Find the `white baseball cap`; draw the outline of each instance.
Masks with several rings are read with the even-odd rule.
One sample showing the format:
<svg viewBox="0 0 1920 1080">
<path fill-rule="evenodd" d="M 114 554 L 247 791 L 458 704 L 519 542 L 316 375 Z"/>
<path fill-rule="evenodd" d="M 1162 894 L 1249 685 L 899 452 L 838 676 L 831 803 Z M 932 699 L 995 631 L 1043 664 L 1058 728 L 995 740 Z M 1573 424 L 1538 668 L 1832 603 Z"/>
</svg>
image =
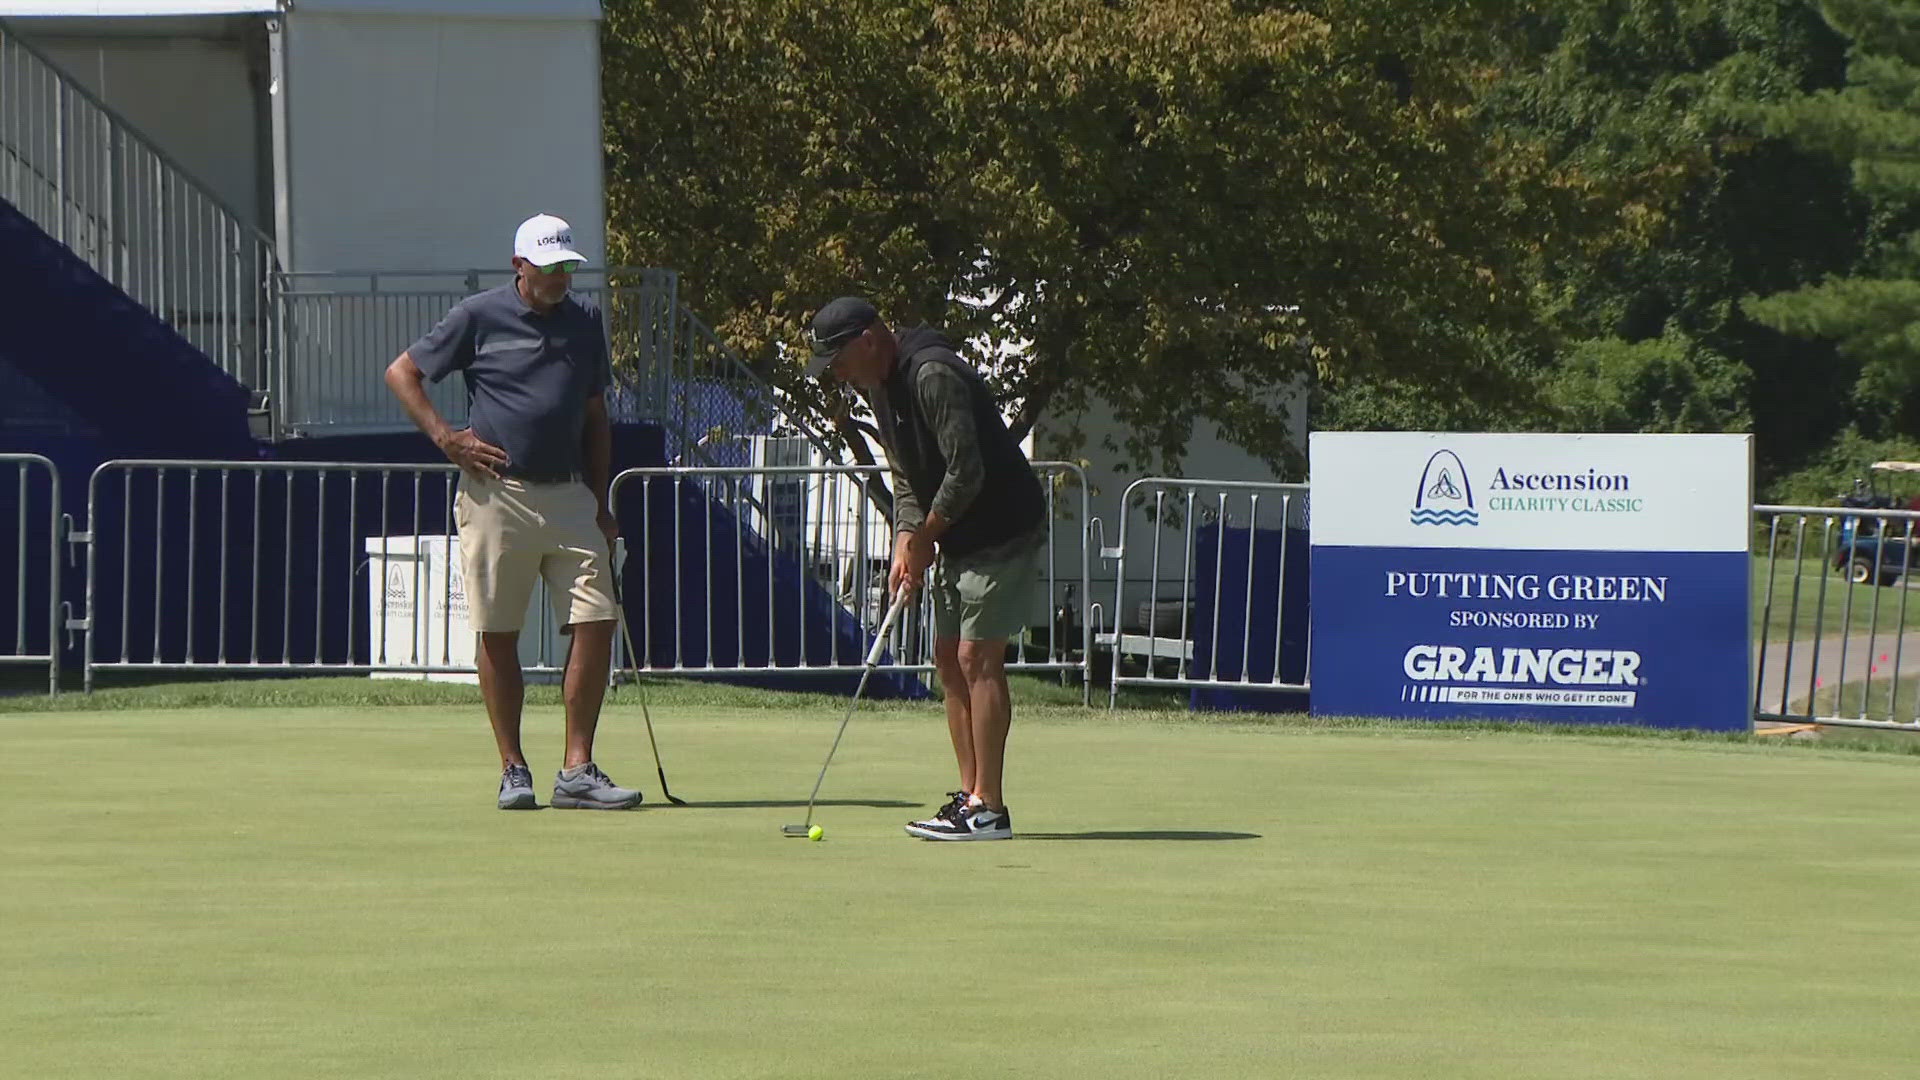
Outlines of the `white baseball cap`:
<svg viewBox="0 0 1920 1080">
<path fill-rule="evenodd" d="M 549 266 L 562 261 L 586 261 L 575 249 L 571 227 L 565 220 L 552 215 L 540 214 L 527 219 L 518 228 L 515 238 L 514 255 L 538 266 Z"/>
</svg>

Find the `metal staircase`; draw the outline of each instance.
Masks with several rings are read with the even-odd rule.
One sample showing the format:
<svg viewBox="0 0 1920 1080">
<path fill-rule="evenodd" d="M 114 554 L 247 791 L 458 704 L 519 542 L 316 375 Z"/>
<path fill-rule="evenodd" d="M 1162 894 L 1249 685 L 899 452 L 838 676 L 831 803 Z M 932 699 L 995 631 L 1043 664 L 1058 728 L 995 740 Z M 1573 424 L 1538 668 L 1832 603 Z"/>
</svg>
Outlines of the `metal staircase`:
<svg viewBox="0 0 1920 1080">
<path fill-rule="evenodd" d="M 279 263 L 274 240 L 242 218 L 154 143 L 0 20 L 0 197 L 179 334 L 251 395 L 257 433 L 275 438 L 406 430 L 412 427 L 378 377 L 387 363 L 462 297 L 507 279 L 508 270 L 287 273 Z M 757 376 L 700 318 L 678 301 L 678 275 L 665 269 L 616 269 L 580 275 L 575 288 L 601 303 L 619 384 L 610 402 L 617 419 L 662 425 L 671 462 L 723 465 L 743 437 L 799 433 L 831 459 L 837 456 L 775 388 Z M 456 379 L 431 389 L 435 402 L 450 419 L 464 419 L 465 398 Z"/>
<path fill-rule="evenodd" d="M 150 140 L 0 21 L 0 195 L 48 234 L 69 247 L 105 279 L 162 319 L 235 381 L 256 392 L 272 392 L 277 368 L 274 286 L 279 267 L 272 239 L 244 220 Z"/>
</svg>

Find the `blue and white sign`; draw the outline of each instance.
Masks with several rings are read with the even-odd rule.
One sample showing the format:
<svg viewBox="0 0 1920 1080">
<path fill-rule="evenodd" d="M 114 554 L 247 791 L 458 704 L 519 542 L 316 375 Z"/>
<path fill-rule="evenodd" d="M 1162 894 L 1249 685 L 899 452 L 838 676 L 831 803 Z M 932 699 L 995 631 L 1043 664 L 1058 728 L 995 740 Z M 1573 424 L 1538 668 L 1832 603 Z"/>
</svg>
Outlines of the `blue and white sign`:
<svg viewBox="0 0 1920 1080">
<path fill-rule="evenodd" d="M 1311 704 L 1315 713 L 1447 719 L 1496 718 L 1742 730 L 1750 724 L 1749 521 L 1751 502 L 1751 436 L 1742 435 L 1533 435 L 1390 433 L 1315 433 L 1310 437 L 1312 568 Z"/>
</svg>

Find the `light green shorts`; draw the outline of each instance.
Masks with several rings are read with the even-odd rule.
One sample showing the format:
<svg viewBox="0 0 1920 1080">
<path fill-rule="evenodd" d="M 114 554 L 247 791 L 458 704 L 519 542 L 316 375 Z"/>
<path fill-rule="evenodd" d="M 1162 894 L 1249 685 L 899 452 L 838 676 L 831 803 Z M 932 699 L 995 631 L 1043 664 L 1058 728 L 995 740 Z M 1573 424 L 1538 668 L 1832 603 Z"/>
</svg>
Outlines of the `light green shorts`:
<svg viewBox="0 0 1920 1080">
<path fill-rule="evenodd" d="M 1034 603 L 1040 588 L 1040 558 L 1045 549 L 1043 543 L 1000 561 L 952 569 L 944 557 L 936 563 L 930 585 L 937 638 L 973 641 L 987 641 L 1014 638 L 1026 629 L 1035 614 Z"/>
</svg>

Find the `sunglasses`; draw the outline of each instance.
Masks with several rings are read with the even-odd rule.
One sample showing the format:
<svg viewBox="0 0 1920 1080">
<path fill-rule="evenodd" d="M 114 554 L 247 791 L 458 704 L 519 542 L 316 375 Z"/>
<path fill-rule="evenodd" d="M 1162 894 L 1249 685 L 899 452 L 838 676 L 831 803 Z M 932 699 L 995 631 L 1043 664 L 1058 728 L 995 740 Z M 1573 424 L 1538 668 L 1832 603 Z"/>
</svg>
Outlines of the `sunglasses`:
<svg viewBox="0 0 1920 1080">
<path fill-rule="evenodd" d="M 570 274 L 579 270 L 583 263 L 579 260 L 567 260 L 543 266 L 535 264 L 537 269 L 544 274 L 566 273 Z"/>
<path fill-rule="evenodd" d="M 832 361 L 837 361 L 847 348 L 865 334 L 865 328 L 843 334 L 825 344 L 831 351 Z"/>
</svg>

